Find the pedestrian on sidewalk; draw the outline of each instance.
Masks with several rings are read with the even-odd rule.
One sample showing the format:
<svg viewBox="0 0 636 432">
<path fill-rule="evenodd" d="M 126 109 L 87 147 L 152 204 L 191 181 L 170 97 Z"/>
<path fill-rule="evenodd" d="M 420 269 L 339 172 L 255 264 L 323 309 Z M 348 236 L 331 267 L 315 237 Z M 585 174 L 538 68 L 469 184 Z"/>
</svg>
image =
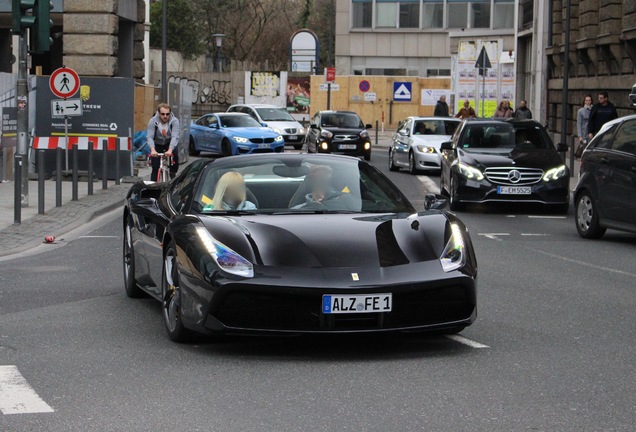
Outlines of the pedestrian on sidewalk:
<svg viewBox="0 0 636 432">
<path fill-rule="evenodd" d="M 605 123 L 618 118 L 618 114 L 616 108 L 609 100 L 608 94 L 605 90 L 598 93 L 598 103 L 594 105 L 591 109 L 587 128 L 588 138 L 591 139 L 597 134 Z"/>
<path fill-rule="evenodd" d="M 160 164 L 160 160 L 157 156 L 158 153 L 162 153 L 167 156 L 172 156 L 172 164 L 169 171 L 171 179 L 174 178 L 178 169 L 178 143 L 180 132 L 180 126 L 179 121 L 175 115 L 171 112 L 171 107 L 165 103 L 158 104 L 157 112 L 149 121 L 147 129 L 147 142 L 150 149 L 150 160 L 152 169 L 151 180 L 156 181 Z"/>
<path fill-rule="evenodd" d="M 434 116 L 439 117 L 450 117 L 448 104 L 447 104 L 446 100 L 446 96 L 442 95 L 438 101 L 435 107 L 434 114 Z"/>
<path fill-rule="evenodd" d="M 510 102 L 505 99 L 500 102 L 500 103 L 495 112 L 493 116 L 493 118 L 511 118 L 513 115 L 513 111 L 510 106 Z"/>
<path fill-rule="evenodd" d="M 578 142 L 578 146 L 575 153 L 575 158 L 580 158 L 585 147 L 586 147 L 588 140 L 588 135 L 587 133 L 589 120 L 593 101 L 592 96 L 588 94 L 584 99 L 584 106 L 577 111 L 577 126 Z"/>
<path fill-rule="evenodd" d="M 465 100 L 463 106 L 459 111 L 454 117 L 463 119 L 470 118 L 475 118 L 476 116 L 475 110 L 470 106 L 470 102 L 469 100 Z"/>
<path fill-rule="evenodd" d="M 527 102 L 525 99 L 521 99 L 519 103 L 519 107 L 514 113 L 514 118 L 517 119 L 532 119 L 532 114 L 531 110 L 527 107 Z"/>
</svg>

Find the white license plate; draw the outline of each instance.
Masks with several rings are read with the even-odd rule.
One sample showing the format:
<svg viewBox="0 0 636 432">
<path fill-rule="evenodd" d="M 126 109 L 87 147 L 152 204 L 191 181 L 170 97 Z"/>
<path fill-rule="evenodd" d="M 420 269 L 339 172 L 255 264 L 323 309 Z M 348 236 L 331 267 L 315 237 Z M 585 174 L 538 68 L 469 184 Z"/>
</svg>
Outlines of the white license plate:
<svg viewBox="0 0 636 432">
<path fill-rule="evenodd" d="M 498 186 L 497 192 L 498 194 L 513 195 L 529 195 L 533 192 L 532 191 L 531 187 L 516 187 L 502 186 Z"/>
<path fill-rule="evenodd" d="M 269 144 L 258 144 L 258 148 L 261 149 L 269 148 L 272 146 Z"/>
<path fill-rule="evenodd" d="M 339 149 L 342 150 L 354 150 L 358 147 L 354 144 L 341 144 L 340 146 L 339 144 Z"/>
<path fill-rule="evenodd" d="M 289 135 L 288 138 L 288 140 L 294 141 L 298 139 L 298 136 L 296 135 Z"/>
<path fill-rule="evenodd" d="M 392 293 L 385 293 L 383 294 L 355 295 L 323 295 L 323 305 L 322 310 L 324 314 L 360 313 L 390 312 L 392 308 Z"/>
</svg>

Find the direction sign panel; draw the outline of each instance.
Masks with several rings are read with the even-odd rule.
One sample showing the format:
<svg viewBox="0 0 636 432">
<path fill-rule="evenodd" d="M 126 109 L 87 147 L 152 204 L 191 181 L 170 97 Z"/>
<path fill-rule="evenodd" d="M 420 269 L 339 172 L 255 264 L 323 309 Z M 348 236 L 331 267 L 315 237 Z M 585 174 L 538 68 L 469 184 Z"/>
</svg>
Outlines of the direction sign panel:
<svg viewBox="0 0 636 432">
<path fill-rule="evenodd" d="M 394 82 L 393 85 L 394 97 L 394 101 L 412 101 L 412 82 Z"/>
<path fill-rule="evenodd" d="M 68 98 L 76 94 L 80 87 L 80 79 L 77 73 L 71 68 L 62 67 L 55 70 L 51 75 L 49 79 L 49 86 L 54 95 L 60 98 Z"/>
<path fill-rule="evenodd" d="M 319 84 L 319 90 L 322 91 L 327 91 L 328 89 L 328 84 L 324 83 L 320 83 L 322 84 Z M 331 84 L 331 91 L 339 91 L 339 84 Z"/>
<path fill-rule="evenodd" d="M 51 116 L 54 117 L 77 116 L 81 116 L 83 113 L 82 101 L 78 98 L 74 99 L 63 99 L 51 100 Z"/>
</svg>

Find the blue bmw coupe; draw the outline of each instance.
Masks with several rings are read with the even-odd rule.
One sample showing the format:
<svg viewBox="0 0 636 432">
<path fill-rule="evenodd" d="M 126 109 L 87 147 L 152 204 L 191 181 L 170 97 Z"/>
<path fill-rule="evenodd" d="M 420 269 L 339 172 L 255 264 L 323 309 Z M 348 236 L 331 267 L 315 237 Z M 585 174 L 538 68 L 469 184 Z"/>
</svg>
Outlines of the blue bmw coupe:
<svg viewBox="0 0 636 432">
<path fill-rule="evenodd" d="M 214 153 L 226 156 L 243 154 L 280 152 L 284 152 L 284 139 L 280 134 L 267 127 L 261 125 L 247 114 L 239 113 L 220 113 L 216 114 L 207 114 L 194 121 L 191 125 L 190 130 L 189 153 L 194 156 L 198 155 L 201 151 Z"/>
</svg>

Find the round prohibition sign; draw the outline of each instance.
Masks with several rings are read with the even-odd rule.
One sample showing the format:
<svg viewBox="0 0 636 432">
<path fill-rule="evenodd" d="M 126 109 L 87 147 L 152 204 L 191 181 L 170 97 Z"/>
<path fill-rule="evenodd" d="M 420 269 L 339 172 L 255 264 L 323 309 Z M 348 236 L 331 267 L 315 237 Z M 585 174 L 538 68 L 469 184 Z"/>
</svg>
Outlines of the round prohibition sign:
<svg viewBox="0 0 636 432">
<path fill-rule="evenodd" d="M 80 84 L 80 79 L 77 73 L 71 68 L 62 67 L 55 70 L 50 76 L 49 83 L 50 88 L 53 94 L 60 98 L 68 98 L 74 95 L 79 90 Z"/>
<path fill-rule="evenodd" d="M 359 84 L 359 89 L 360 91 L 365 93 L 369 91 L 371 87 L 371 86 L 370 82 L 366 80 L 362 80 Z"/>
</svg>

